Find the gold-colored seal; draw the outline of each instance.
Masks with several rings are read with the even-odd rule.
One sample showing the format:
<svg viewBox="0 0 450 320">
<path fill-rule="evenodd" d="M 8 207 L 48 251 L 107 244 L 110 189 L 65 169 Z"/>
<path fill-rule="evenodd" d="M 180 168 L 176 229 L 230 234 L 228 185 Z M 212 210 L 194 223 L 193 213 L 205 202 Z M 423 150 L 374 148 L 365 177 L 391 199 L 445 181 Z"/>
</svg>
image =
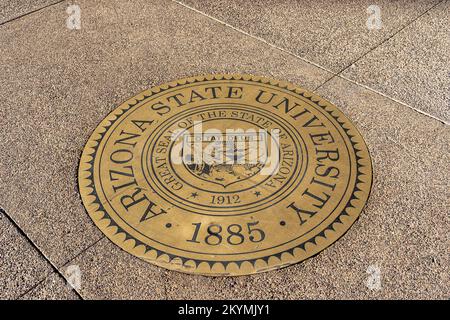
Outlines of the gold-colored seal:
<svg viewBox="0 0 450 320">
<path fill-rule="evenodd" d="M 321 251 L 342 236 L 358 218 L 368 198 L 372 182 L 372 166 L 367 147 L 357 130 L 338 108 L 323 99 L 292 84 L 250 75 L 207 75 L 178 80 L 145 91 L 122 104 L 101 122 L 88 141 L 81 158 L 79 170 L 79 185 L 83 203 L 94 222 L 113 242 L 128 252 L 147 261 L 172 270 L 207 275 L 244 275 L 280 268 L 303 260 Z"/>
</svg>

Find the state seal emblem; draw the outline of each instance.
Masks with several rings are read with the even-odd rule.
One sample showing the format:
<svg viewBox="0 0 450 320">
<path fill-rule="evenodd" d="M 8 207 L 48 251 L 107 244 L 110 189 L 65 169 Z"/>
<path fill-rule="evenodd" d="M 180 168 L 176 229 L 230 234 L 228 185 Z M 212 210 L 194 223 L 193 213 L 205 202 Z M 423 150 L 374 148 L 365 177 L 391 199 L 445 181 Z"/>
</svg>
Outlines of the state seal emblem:
<svg viewBox="0 0 450 320">
<path fill-rule="evenodd" d="M 299 262 L 320 252 L 344 234 L 358 218 L 368 198 L 372 182 L 372 168 L 368 150 L 363 139 L 355 127 L 337 107 L 314 94 L 288 83 L 250 75 L 207 75 L 178 80 L 147 90 L 123 103 L 102 121 L 92 134 L 84 149 L 79 165 L 79 186 L 84 206 L 94 222 L 109 239 L 131 254 L 162 267 L 183 272 L 207 275 L 241 275 L 267 271 Z"/>
</svg>

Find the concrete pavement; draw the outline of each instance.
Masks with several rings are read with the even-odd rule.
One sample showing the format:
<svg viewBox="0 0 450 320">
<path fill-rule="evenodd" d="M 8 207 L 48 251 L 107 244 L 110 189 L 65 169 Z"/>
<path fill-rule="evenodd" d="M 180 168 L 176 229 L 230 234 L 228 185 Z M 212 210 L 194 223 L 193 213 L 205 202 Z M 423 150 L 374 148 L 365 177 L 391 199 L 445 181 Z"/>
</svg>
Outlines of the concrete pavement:
<svg viewBox="0 0 450 320">
<path fill-rule="evenodd" d="M 219 299 L 301 299 L 305 298 L 368 299 L 449 299 L 449 214 L 450 70 L 449 35 L 450 1 L 380 1 L 382 28 L 370 31 L 366 26 L 368 1 L 251 1 L 77 1 L 81 14 L 81 30 L 70 30 L 66 25 L 68 1 L 17 1 L 0 3 L 0 85 L 1 89 L 0 126 L 0 298 L 72 299 Z M 316 93 L 335 104 L 354 122 L 367 142 L 374 166 L 374 183 L 370 199 L 360 218 L 343 238 L 315 257 L 291 267 L 262 274 L 232 278 L 210 278 L 173 272 L 145 263 L 115 246 L 97 229 L 85 211 L 78 192 L 77 173 L 79 159 L 85 143 L 97 124 L 120 103 L 151 86 L 192 75 L 227 72 L 255 74 L 292 82 Z M 381 288 L 374 289 L 367 286 L 374 266 L 380 271 Z M 81 285 L 74 290 L 65 283 L 73 277 L 74 265 L 81 273 Z"/>
</svg>

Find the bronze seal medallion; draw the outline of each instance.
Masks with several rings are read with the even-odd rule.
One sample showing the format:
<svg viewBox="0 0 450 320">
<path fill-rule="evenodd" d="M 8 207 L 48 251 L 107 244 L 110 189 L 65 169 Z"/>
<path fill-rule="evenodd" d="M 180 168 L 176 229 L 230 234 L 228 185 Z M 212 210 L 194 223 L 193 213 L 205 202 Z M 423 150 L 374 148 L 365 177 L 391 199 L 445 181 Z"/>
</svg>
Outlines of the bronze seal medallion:
<svg viewBox="0 0 450 320">
<path fill-rule="evenodd" d="M 145 91 L 122 104 L 103 120 L 92 134 L 84 149 L 79 166 L 79 185 L 83 203 L 94 222 L 108 238 L 127 252 L 164 268 L 185 272 L 207 275 L 241 275 L 267 271 L 296 263 L 318 253 L 342 236 L 358 218 L 368 198 L 372 182 L 372 168 L 367 146 L 355 127 L 336 106 L 309 92 L 292 84 L 255 76 L 234 74 L 201 76 L 178 80 Z"/>
</svg>

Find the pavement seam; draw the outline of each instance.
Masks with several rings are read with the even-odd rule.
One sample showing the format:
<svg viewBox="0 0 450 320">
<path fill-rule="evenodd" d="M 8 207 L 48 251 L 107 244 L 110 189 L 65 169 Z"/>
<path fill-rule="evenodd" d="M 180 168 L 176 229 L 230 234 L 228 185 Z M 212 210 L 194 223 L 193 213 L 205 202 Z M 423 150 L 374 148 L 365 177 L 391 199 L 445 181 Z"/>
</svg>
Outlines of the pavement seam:
<svg viewBox="0 0 450 320">
<path fill-rule="evenodd" d="M 83 250 L 78 253 L 67 261 L 65 263 L 61 264 L 61 268 L 62 267 L 70 263 L 89 249 L 106 237 L 102 235 L 102 237 L 91 244 Z M 48 274 L 47 274 L 45 278 L 41 280 L 34 285 L 28 290 L 21 294 L 18 298 L 19 299 L 24 296 L 46 280 L 54 273 L 54 271 Z M 85 300 L 79 292 L 78 293 L 75 289 L 71 289 L 76 292 L 77 295 L 80 299 Z M 64 281 L 68 281 L 62 275 L 59 271 L 58 274 L 62 277 Z M 0 208 L 0 212 L 4 213 L 2 212 Z"/>
<path fill-rule="evenodd" d="M 106 238 L 107 237 L 103 234 L 100 238 L 96 240 L 88 246 L 76 254 L 72 257 L 70 258 L 65 262 L 61 264 L 61 268 L 70 263 L 80 256 L 88 250 L 94 246 L 102 240 Z"/>
<path fill-rule="evenodd" d="M 450 125 L 450 122 L 448 122 L 435 116 L 414 107 L 393 97 L 391 97 L 386 94 L 366 85 L 360 83 L 341 74 L 356 63 L 365 57 L 370 53 L 388 41 L 414 23 L 419 19 L 438 6 L 445 1 L 441 0 L 426 10 L 414 19 L 409 22 L 402 27 L 393 34 L 365 53 L 344 68 L 335 75 L 340 78 L 353 83 L 364 88 L 380 95 L 393 101 L 409 108 L 421 114 L 432 118 L 446 125 Z M 329 81 L 327 81 L 318 87 L 320 87 Z"/>
<path fill-rule="evenodd" d="M 95 242 L 91 244 L 83 250 L 77 254 L 73 257 L 69 259 L 66 263 L 62 264 L 62 266 L 64 266 L 70 263 L 94 246 L 102 240 L 104 239 L 108 239 L 110 241 L 104 234 L 100 239 L 96 240 Z M 169 296 L 168 294 L 167 285 L 168 281 L 164 281 L 163 284 L 163 288 L 165 300 L 168 300 Z M 166 279 L 167 280 L 169 276 L 167 272 L 165 272 L 167 271 L 162 269 L 162 272 L 164 272 L 164 279 Z M 84 298 L 81 299 L 85 300 Z M 43 281 L 46 279 L 42 280 Z M 81 294 L 80 295 L 82 298 Z"/>
<path fill-rule="evenodd" d="M 436 3 L 412 20 L 399 29 L 393 34 L 382 41 L 370 49 L 358 58 L 349 64 L 337 73 L 307 59 L 285 49 L 277 46 L 260 37 L 251 34 L 230 24 L 216 18 L 208 14 L 176 0 L 171 0 L 174 2 L 186 8 L 209 18 L 238 32 L 264 43 L 269 46 L 279 50 L 316 67 L 333 74 L 333 76 L 326 80 L 312 91 L 315 91 L 336 77 L 336 76 L 369 90 L 393 101 L 401 104 L 423 115 L 427 116 L 449 126 L 450 122 L 444 120 L 425 112 L 395 98 L 381 92 L 368 86 L 346 77 L 341 74 L 350 67 L 376 49 L 385 43 L 433 9 L 445 1 L 443 0 Z M 7 21 L 0 23 L 0 26 L 45 9 L 65 1 L 66 0 L 61 0 L 45 6 L 15 17 Z"/>
<path fill-rule="evenodd" d="M 37 287 L 45 281 L 53 274 L 54 274 L 54 271 L 49 272 L 44 278 L 36 283 L 24 292 L 20 294 L 17 298 L 14 299 L 19 300 L 27 294 Z"/>
<path fill-rule="evenodd" d="M 191 7 L 181 2 L 176 0 L 171 0 L 174 2 L 188 9 L 207 17 L 212 20 L 228 27 L 240 33 L 264 43 L 269 46 L 273 48 L 277 49 L 294 57 L 323 70 L 336 75 L 336 73 L 314 62 L 308 60 L 298 55 L 283 48 L 277 46 L 260 37 L 253 35 L 247 32 L 228 23 L 218 19 L 199 10 Z"/>
<path fill-rule="evenodd" d="M 437 6 L 441 4 L 444 0 L 441 0 L 420 14 L 415 18 L 408 22 L 403 26 L 401 27 L 391 35 L 374 46 L 366 52 L 362 54 L 359 58 L 357 58 L 346 66 L 335 75 L 339 75 L 338 76 L 350 67 L 365 57 L 370 53 L 387 42 L 399 33 L 403 31 L 405 29 L 410 26 L 419 19 Z"/>
<path fill-rule="evenodd" d="M 342 72 L 387 41 L 412 24 L 421 17 L 437 6 L 444 2 L 444 0 L 438 2 L 429 8 L 395 32 L 395 33 L 379 43 L 337 73 L 307 59 L 285 49 L 277 46 L 260 37 L 251 34 L 230 24 L 199 10 L 189 6 L 177 0 L 171 0 L 174 2 L 182 6 L 206 17 L 247 36 L 262 42 L 272 47 L 290 55 L 300 60 L 330 73 L 334 75 L 325 81 L 312 91 L 315 91 L 336 77 L 346 80 L 354 84 L 369 90 L 395 102 L 407 107 L 412 110 L 429 117 L 442 123 L 450 126 L 450 123 L 444 120 L 425 112 L 397 99 L 380 92 L 366 85 L 361 84 L 344 76 L 341 75 Z"/>
<path fill-rule="evenodd" d="M 438 121 L 446 125 L 450 125 L 450 122 L 448 122 L 435 116 L 425 112 L 421 110 L 411 106 L 395 98 L 389 96 L 381 92 L 366 85 L 357 82 L 342 75 L 338 75 L 334 76 L 350 82 L 363 88 L 373 92 L 391 100 L 397 103 L 409 108 L 414 111 Z"/>
<path fill-rule="evenodd" d="M 444 2 L 444 0 L 437 2 L 415 18 L 408 22 L 402 27 L 400 28 L 393 34 L 374 46 L 358 58 L 339 71 L 337 73 L 307 59 L 285 49 L 277 46 L 260 37 L 251 34 L 226 22 L 225 22 L 210 15 L 176 0 L 171 1 L 188 9 L 207 17 L 212 20 L 232 29 L 247 36 L 262 42 L 271 47 L 279 50 L 305 62 L 330 73 L 334 75 L 326 80 L 312 91 L 317 90 L 336 77 L 349 81 L 356 85 L 360 86 L 402 105 L 407 107 L 416 112 L 434 119 L 446 125 L 450 125 L 450 122 L 446 121 L 421 110 L 409 105 L 406 103 L 370 87 L 342 75 L 341 74 L 350 67 L 376 49 L 391 39 L 396 35 L 412 24 L 437 6 Z M 60 0 L 58 1 L 34 10 L 13 18 L 7 21 L 0 23 L 0 26 L 55 5 L 63 2 L 66 0 Z"/>
<path fill-rule="evenodd" d="M 29 15 L 40 11 L 47 8 L 63 2 L 67 0 L 59 0 L 59 1 L 49 4 L 39 8 L 33 10 L 22 14 L 18 16 L 14 17 L 9 20 L 0 23 L 0 26 L 2 26 L 6 24 L 22 18 Z"/>
<path fill-rule="evenodd" d="M 311 91 L 316 92 L 317 92 L 318 89 L 322 87 L 326 84 L 331 81 L 338 76 L 335 74 L 334 74 L 329 78 L 327 79 Z"/>
<path fill-rule="evenodd" d="M 59 270 L 51 261 L 39 248 L 28 236 L 9 214 L 6 211 L 6 210 L 0 207 L 0 214 L 7 218 L 13 225 L 17 230 L 21 236 L 23 236 L 26 240 L 43 258 L 50 266 L 52 268 L 53 272 L 60 276 L 66 282 L 68 281 L 65 277 Z M 35 284 L 32 288 L 19 296 L 20 297 L 27 293 L 33 289 L 39 284 L 46 280 L 51 274 L 52 273 L 45 275 L 44 279 Z M 82 296 L 79 294 L 77 290 L 73 289 L 73 290 L 78 297 L 83 300 Z"/>
</svg>

